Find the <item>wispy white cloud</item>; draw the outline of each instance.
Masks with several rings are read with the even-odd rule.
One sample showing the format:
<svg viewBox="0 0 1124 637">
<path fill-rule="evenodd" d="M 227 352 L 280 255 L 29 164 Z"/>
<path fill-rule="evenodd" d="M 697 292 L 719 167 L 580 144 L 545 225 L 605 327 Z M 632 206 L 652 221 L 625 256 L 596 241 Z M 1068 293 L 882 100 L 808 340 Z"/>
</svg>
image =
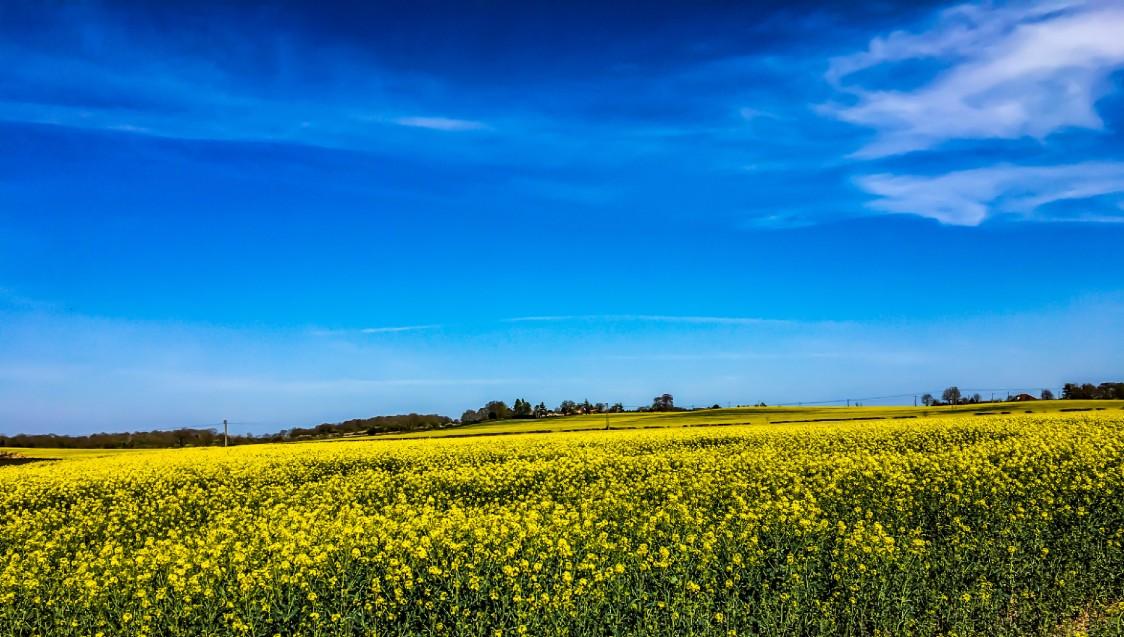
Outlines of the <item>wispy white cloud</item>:
<svg viewBox="0 0 1124 637">
<path fill-rule="evenodd" d="M 1101 2 L 1054 2 L 1048 1 L 997 8 L 989 3 L 957 6 L 941 13 L 932 29 L 914 33 L 898 31 L 872 40 L 867 50 L 832 60 L 826 78 L 855 99 L 854 104 L 825 106 L 823 110 L 845 121 L 877 130 L 875 139 L 855 154 L 860 157 L 872 158 L 931 148 L 951 139 L 1013 139 L 1028 137 L 1041 139 L 1067 126 L 1099 130 L 1104 126 L 1094 104 L 1108 88 L 1108 75 L 1124 66 L 1124 5 Z M 948 67 L 916 90 L 867 90 L 858 82 L 846 83 L 860 72 L 890 64 L 937 59 Z"/>
<path fill-rule="evenodd" d="M 786 325 L 795 323 L 788 320 L 751 317 L 691 316 L 631 314 L 629 315 L 553 315 L 516 317 L 503 320 L 507 322 L 575 322 L 579 321 L 596 322 L 647 322 L 728 325 Z"/>
<path fill-rule="evenodd" d="M 44 10 L 40 26 L 46 35 L 40 40 L 0 38 L 0 58 L 20 61 L 0 70 L 0 83 L 12 88 L 0 96 L 0 119 L 178 139 L 282 142 L 360 151 L 410 147 L 419 131 L 407 132 L 402 127 L 448 131 L 471 131 L 491 128 L 481 121 L 435 116 L 403 116 L 413 111 L 435 109 L 429 103 L 446 104 L 440 84 L 417 74 L 407 75 L 390 68 L 374 67 L 346 48 L 326 47 L 306 52 L 299 42 L 281 37 L 261 53 L 279 72 L 268 80 L 244 76 L 238 65 L 200 53 L 190 32 L 147 25 L 141 17 L 124 22 L 103 7 L 68 5 Z M 316 91 L 307 91 L 304 83 L 313 75 L 318 77 Z M 213 35 L 223 42 L 223 26 L 216 23 Z M 44 44 L 55 41 L 66 43 L 57 47 Z"/>
<path fill-rule="evenodd" d="M 359 329 L 359 333 L 366 334 L 394 333 L 429 330 L 442 328 L 440 324 L 427 324 L 425 325 L 397 326 L 381 327 L 372 327 Z"/>
<path fill-rule="evenodd" d="M 384 326 L 348 329 L 324 329 L 318 328 L 310 330 L 310 333 L 315 336 L 338 336 L 362 334 L 367 335 L 399 333 L 440 329 L 444 326 L 440 324 L 425 324 L 421 325 L 393 326 Z"/>
<path fill-rule="evenodd" d="M 429 117 L 416 116 L 412 117 L 401 117 L 392 121 L 397 124 L 403 126 L 453 132 L 484 130 L 489 127 L 482 122 L 477 121 L 442 117 Z"/>
<path fill-rule="evenodd" d="M 1118 194 L 1124 199 L 1124 162 L 1087 162 L 1060 166 L 1026 166 L 1004 165 L 956 171 L 936 176 L 877 174 L 860 177 L 857 182 L 860 187 L 878 197 L 868 205 L 877 210 L 918 215 L 935 219 L 947 224 L 975 226 L 994 214 L 1011 214 L 1031 218 L 1045 205 L 1062 201 L 1087 199 L 1100 196 Z M 1110 215 L 1070 217 L 1066 219 L 1091 221 L 1120 220 Z"/>
<path fill-rule="evenodd" d="M 605 360 L 636 361 L 679 361 L 683 362 L 700 361 L 769 361 L 834 360 L 874 360 L 901 364 L 914 363 L 922 363 L 926 356 L 920 352 L 904 350 L 889 351 L 874 349 L 868 350 L 812 351 L 791 350 L 782 352 L 772 351 L 739 351 L 725 352 L 715 351 L 692 353 L 654 353 L 632 354 L 612 354 L 599 357 Z"/>
<path fill-rule="evenodd" d="M 737 110 L 740 118 L 748 122 L 760 119 L 779 119 L 778 115 L 774 113 L 750 107 L 743 107 Z"/>
</svg>

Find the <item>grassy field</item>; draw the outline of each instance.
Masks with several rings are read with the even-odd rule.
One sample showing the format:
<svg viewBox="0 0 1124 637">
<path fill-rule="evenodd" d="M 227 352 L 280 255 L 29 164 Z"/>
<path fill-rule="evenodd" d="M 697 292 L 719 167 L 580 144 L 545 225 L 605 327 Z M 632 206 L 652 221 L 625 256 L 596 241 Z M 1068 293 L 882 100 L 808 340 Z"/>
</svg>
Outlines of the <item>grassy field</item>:
<svg viewBox="0 0 1124 637">
<path fill-rule="evenodd" d="M 382 434 L 376 438 L 427 438 L 545 432 L 557 432 L 607 429 L 628 429 L 784 423 L 837 420 L 915 418 L 929 416 L 1035 413 L 1048 413 L 1077 410 L 1108 411 L 1124 409 L 1124 401 L 1053 401 L 1007 402 L 945 407 L 879 406 L 866 407 L 747 407 L 679 412 L 657 412 L 584 415 L 533 420 L 503 420 L 460 426 L 442 430 L 401 434 Z M 361 439 L 367 436 L 352 437 Z"/>
<path fill-rule="evenodd" d="M 1098 411 L 692 427 L 746 411 L 644 416 L 680 427 L 479 437 L 258 445 L 109 454 L 0 469 L 0 628 L 3 635 L 462 635 L 498 637 L 509 635 L 1119 635 L 1124 595 L 1124 413 L 1118 407 Z M 767 411 L 777 419 L 854 412 Z M 869 408 L 866 417 L 895 415 L 896 411 Z"/>
</svg>

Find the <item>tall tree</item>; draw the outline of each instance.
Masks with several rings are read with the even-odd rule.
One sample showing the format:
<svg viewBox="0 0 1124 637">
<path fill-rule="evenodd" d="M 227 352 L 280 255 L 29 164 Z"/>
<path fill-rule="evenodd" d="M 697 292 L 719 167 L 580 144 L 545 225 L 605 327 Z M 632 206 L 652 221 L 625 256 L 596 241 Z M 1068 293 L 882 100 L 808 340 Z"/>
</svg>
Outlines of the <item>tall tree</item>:
<svg viewBox="0 0 1124 637">
<path fill-rule="evenodd" d="M 1114 399 L 1124 399 L 1124 383 L 1114 382 L 1105 382 L 1098 385 L 1096 398 L 1109 400 Z"/>
<path fill-rule="evenodd" d="M 946 388 L 942 394 L 942 400 L 950 405 L 954 405 L 960 403 L 961 393 L 957 386 L 952 386 L 947 388 Z"/>
<path fill-rule="evenodd" d="M 504 420 L 511 417 L 511 411 L 504 401 L 490 401 L 483 409 L 488 420 Z"/>
<path fill-rule="evenodd" d="M 674 409 L 673 395 L 666 393 L 653 399 L 652 408 L 653 411 L 670 411 Z"/>
<path fill-rule="evenodd" d="M 533 418 L 533 410 L 529 402 L 520 398 L 515 400 L 511 416 L 518 419 Z"/>
</svg>

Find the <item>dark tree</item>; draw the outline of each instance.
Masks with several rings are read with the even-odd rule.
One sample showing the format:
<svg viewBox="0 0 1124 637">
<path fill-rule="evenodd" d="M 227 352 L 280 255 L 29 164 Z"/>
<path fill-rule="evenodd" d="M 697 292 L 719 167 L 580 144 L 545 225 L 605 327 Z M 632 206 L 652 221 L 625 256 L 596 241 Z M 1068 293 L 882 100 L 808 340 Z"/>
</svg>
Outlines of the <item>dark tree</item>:
<svg viewBox="0 0 1124 637">
<path fill-rule="evenodd" d="M 1097 398 L 1109 400 L 1114 399 L 1124 399 L 1124 383 L 1114 382 L 1110 383 L 1106 382 L 1099 385 L 1097 389 Z"/>
<path fill-rule="evenodd" d="M 1077 384 L 1073 383 L 1065 383 L 1062 392 L 1062 398 L 1069 400 L 1099 400 L 1124 399 L 1124 383 L 1118 382 L 1103 382 L 1098 385 L 1090 383 Z"/>
<path fill-rule="evenodd" d="M 1053 392 L 1049 389 L 1042 389 L 1040 396 L 1042 400 L 1053 400 L 1054 396 Z"/>
<path fill-rule="evenodd" d="M 504 401 L 491 401 L 485 405 L 483 410 L 486 414 L 487 420 L 503 420 L 511 418 L 511 411 Z"/>
<path fill-rule="evenodd" d="M 928 407 L 933 405 L 935 401 L 934 397 L 930 393 L 926 393 L 921 396 L 921 401 L 924 406 Z"/>
<path fill-rule="evenodd" d="M 673 396 L 670 394 L 665 393 L 653 399 L 651 410 L 655 411 L 670 411 L 674 409 Z"/>
<path fill-rule="evenodd" d="M 528 401 L 517 398 L 512 409 L 511 417 L 518 419 L 526 419 L 533 418 L 534 414 L 532 406 Z"/>
<path fill-rule="evenodd" d="M 957 386 L 951 386 L 944 390 L 942 394 L 942 400 L 950 405 L 954 405 L 960 403 L 961 393 Z"/>
<path fill-rule="evenodd" d="M 571 415 L 577 413 L 577 405 L 575 402 L 568 400 L 564 400 L 559 406 L 556 411 L 561 414 L 566 416 Z"/>
</svg>

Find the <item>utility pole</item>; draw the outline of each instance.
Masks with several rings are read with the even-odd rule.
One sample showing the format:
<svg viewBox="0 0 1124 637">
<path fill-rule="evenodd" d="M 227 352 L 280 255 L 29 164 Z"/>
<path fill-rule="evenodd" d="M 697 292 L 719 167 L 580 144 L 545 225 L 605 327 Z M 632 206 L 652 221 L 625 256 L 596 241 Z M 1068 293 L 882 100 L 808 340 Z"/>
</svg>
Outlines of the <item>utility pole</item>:
<svg viewBox="0 0 1124 637">
<path fill-rule="evenodd" d="M 608 412 L 605 412 L 605 429 L 607 432 L 610 428 L 610 420 Z"/>
<path fill-rule="evenodd" d="M 227 419 L 223 419 L 224 433 L 224 447 L 228 446 L 228 423 Z"/>
<path fill-rule="evenodd" d="M 913 395 L 914 403 L 913 407 L 917 407 L 918 398 L 917 395 Z"/>
</svg>

